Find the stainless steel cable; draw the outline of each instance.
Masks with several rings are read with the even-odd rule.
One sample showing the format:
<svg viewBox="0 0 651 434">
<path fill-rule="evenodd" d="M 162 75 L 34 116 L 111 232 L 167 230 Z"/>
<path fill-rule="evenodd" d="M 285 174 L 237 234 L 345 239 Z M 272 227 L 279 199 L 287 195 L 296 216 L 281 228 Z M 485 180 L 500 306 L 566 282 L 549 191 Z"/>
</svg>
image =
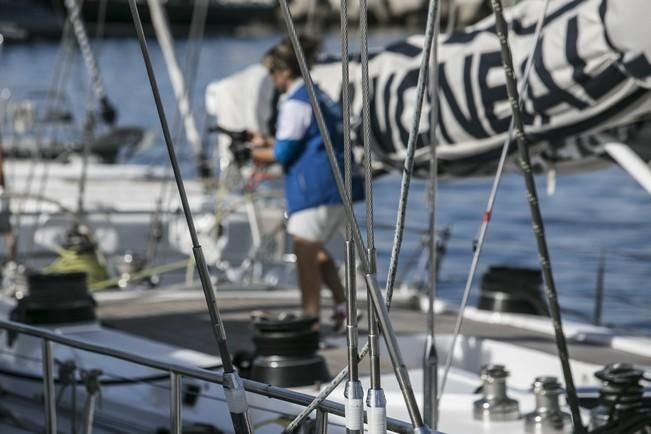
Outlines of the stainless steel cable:
<svg viewBox="0 0 651 434">
<path fill-rule="evenodd" d="M 346 189 L 340 172 L 332 143 L 316 96 L 315 87 L 308 69 L 304 54 L 301 49 L 293 19 L 286 0 L 280 0 L 281 12 L 289 33 L 289 37 L 294 49 L 315 115 L 318 127 L 324 142 L 337 188 L 342 200 L 347 219 L 352 223 L 353 240 L 358 251 L 365 252 L 365 246 L 358 223 L 353 211 L 351 199 Z M 425 429 L 405 364 L 399 348 L 394 330 L 389 318 L 375 274 L 370 273 L 370 265 L 366 255 L 359 255 L 360 261 L 365 274 L 364 278 L 376 311 L 398 382 L 414 429 L 420 431 Z"/>
<path fill-rule="evenodd" d="M 370 264 L 366 255 L 360 255 L 360 261 L 365 274 L 365 278 L 380 324 L 401 390 L 414 428 L 420 431 L 424 426 L 422 419 L 404 363 L 401 356 L 393 328 L 389 320 L 386 306 L 382 303 L 384 300 L 380 292 L 375 275 L 370 272 Z M 314 90 L 314 86 L 301 50 L 291 14 L 286 0 L 280 0 L 281 11 L 287 27 L 290 38 L 294 47 L 314 110 L 319 128 L 324 140 L 339 192 L 343 200 L 347 218 L 352 223 L 353 239 L 359 251 L 365 251 L 364 244 L 357 221 L 352 209 L 351 201 L 340 175 L 336 169 L 337 165 L 333 147 L 319 107 Z M 434 12 L 433 0 L 429 5 L 427 26 L 419 77 L 419 107 L 423 101 L 425 75 L 428 68 L 431 43 L 433 38 Z M 420 112 L 415 115 L 415 128 L 413 132 L 412 149 L 415 142 Z M 306 418 L 304 411 L 288 426 L 287 430 L 295 429 L 298 424 L 294 423 L 301 417 Z M 340 373 L 337 378 L 343 378 L 347 375 Z M 387 303 L 391 295 L 387 294 Z M 411 160 L 413 164 L 413 148 Z"/>
<path fill-rule="evenodd" d="M 524 130 L 524 125 L 510 47 L 508 43 L 508 28 L 504 19 L 502 5 L 500 0 L 491 0 L 491 4 L 496 20 L 496 33 L 501 47 L 503 66 L 505 71 L 508 93 L 512 109 L 518 147 L 519 163 L 524 176 L 533 229 L 538 249 L 540 263 L 544 279 L 546 296 L 554 328 L 557 347 L 566 385 L 567 397 L 574 424 L 574 431 L 579 434 L 585 433 L 585 429 L 582 423 L 578 401 L 570 364 L 566 340 L 562 327 L 562 321 L 558 299 L 551 267 L 551 262 L 544 231 L 544 225 L 539 205 L 534 177 L 531 165 L 528 143 Z"/>
<path fill-rule="evenodd" d="M 413 170 L 414 158 L 425 92 L 431 52 L 431 48 L 434 37 L 435 21 L 437 5 L 440 0 L 430 0 L 428 10 L 425 38 L 423 45 L 423 51 L 418 76 L 414 117 L 411 125 L 402 175 L 400 192 L 393 243 L 390 259 L 386 284 L 386 298 L 391 298 L 393 293 L 398 263 L 404 232 L 406 216 L 406 209 L 411 179 Z"/>
<path fill-rule="evenodd" d="M 362 99 L 362 138 L 364 153 L 364 169 L 367 243 L 367 251 L 359 254 L 366 254 L 373 274 L 377 273 L 374 235 L 375 229 L 374 220 L 372 174 L 372 152 L 370 140 L 370 93 L 368 39 L 368 5 L 367 0 L 360 0 L 359 20 L 361 47 L 360 51 Z M 386 434 L 386 398 L 381 383 L 380 344 L 380 332 L 377 317 L 372 307 L 372 299 L 368 297 L 368 344 L 370 351 L 369 361 L 370 365 L 370 387 L 367 393 L 366 402 L 368 425 L 368 433 L 373 434 Z"/>
<path fill-rule="evenodd" d="M 358 434 L 363 432 L 363 389 L 359 380 L 358 363 L 358 328 L 357 319 L 355 253 L 355 247 L 352 240 L 352 230 L 351 223 L 347 218 L 345 233 L 345 283 L 347 315 L 346 319 L 348 368 L 348 380 L 345 387 L 346 429 L 347 434 Z M 342 89 L 343 131 L 344 165 L 344 179 L 346 191 L 352 198 L 352 159 L 350 118 L 351 112 L 349 64 L 348 13 L 348 0 L 341 0 L 340 6 Z"/>
<path fill-rule="evenodd" d="M 429 255 L 429 265 L 428 282 L 429 286 L 427 324 L 427 334 L 423 357 L 423 410 L 426 423 L 434 429 L 438 427 L 438 356 L 435 344 L 435 324 L 434 305 L 437 293 L 437 273 L 438 267 L 436 227 L 436 223 L 438 180 L 438 161 L 437 148 L 438 142 L 436 134 L 439 110 L 438 95 L 439 81 L 438 58 L 438 37 L 440 29 L 440 2 L 437 2 L 435 17 L 434 40 L 432 48 L 429 87 L 430 101 L 430 159 L 428 197 L 428 221 L 429 237 L 428 241 Z"/>
<path fill-rule="evenodd" d="M 224 391 L 228 399 L 232 422 L 236 433 L 252 433 L 252 428 L 248 418 L 246 397 L 241 380 L 234 367 L 228 347 L 226 334 L 207 266 L 195 227 L 179 166 L 154 72 L 146 42 L 144 32 L 135 0 L 129 0 L 129 4 L 138 39 L 159 118 L 169 157 L 176 181 L 177 187 L 192 243 L 194 256 L 207 305 L 212 327 L 224 369 L 225 379 Z"/>
<path fill-rule="evenodd" d="M 375 228 L 373 206 L 372 165 L 371 167 L 372 157 L 370 123 L 370 92 L 368 38 L 368 5 L 367 0 L 360 0 L 360 20 L 361 58 L 362 122 L 362 137 L 364 152 L 365 186 L 366 204 L 366 217 L 367 245 L 369 257 L 373 272 L 375 272 L 375 247 L 374 234 Z"/>
<path fill-rule="evenodd" d="M 451 344 L 448 352 L 439 390 L 439 401 L 444 393 L 455 347 L 463 322 L 464 314 L 470 295 L 480 256 L 485 242 L 488 226 L 491 220 L 493 210 L 503 173 L 505 163 L 513 136 L 514 121 L 512 118 L 509 128 L 501 153 L 498 165 L 489 196 L 487 205 L 483 215 L 482 221 L 474 247 L 473 256 L 467 277 L 460 307 L 456 320 Z M 550 0 L 546 0 L 535 30 L 532 45 L 529 52 L 520 86 L 520 95 L 527 93 L 529 81 L 529 76 L 532 69 L 534 59 L 541 35 Z"/>
</svg>

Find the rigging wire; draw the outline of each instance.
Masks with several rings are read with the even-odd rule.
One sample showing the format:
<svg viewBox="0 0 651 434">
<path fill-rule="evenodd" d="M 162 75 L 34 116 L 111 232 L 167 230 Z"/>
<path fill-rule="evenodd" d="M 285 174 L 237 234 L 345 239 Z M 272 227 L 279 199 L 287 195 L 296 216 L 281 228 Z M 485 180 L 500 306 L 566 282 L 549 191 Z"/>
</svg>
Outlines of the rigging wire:
<svg viewBox="0 0 651 434">
<path fill-rule="evenodd" d="M 367 251 L 359 254 L 367 254 L 372 274 L 377 274 L 375 242 L 375 231 L 372 174 L 371 160 L 372 156 L 370 126 L 370 98 L 368 36 L 368 5 L 367 0 L 361 0 L 359 13 L 361 50 L 362 114 L 362 137 L 364 152 L 364 172 L 366 208 Z M 370 434 L 386 434 L 386 398 L 381 382 L 380 351 L 380 333 L 377 316 L 373 309 L 372 301 L 369 296 L 367 301 L 368 319 L 368 343 L 370 350 L 369 362 L 370 366 L 370 387 L 367 393 L 366 405 L 367 409 L 368 429 Z"/>
<path fill-rule="evenodd" d="M 435 19 L 434 40 L 432 46 L 430 74 L 429 81 L 430 109 L 430 125 L 429 138 L 430 142 L 429 183 L 427 198 L 428 208 L 428 231 L 429 235 L 428 239 L 429 269 L 428 279 L 429 293 L 427 323 L 427 333 L 423 357 L 423 408 L 426 422 L 435 430 L 438 426 L 438 356 L 435 343 L 435 327 L 434 304 L 437 296 L 438 260 L 438 250 L 436 228 L 436 224 L 438 181 L 438 159 L 437 148 L 438 142 L 436 131 L 438 125 L 439 103 L 438 91 L 439 87 L 438 45 L 440 26 L 440 0 L 437 4 Z"/>
<path fill-rule="evenodd" d="M 530 209 L 533 229 L 538 249 L 539 257 L 545 285 L 545 292 L 554 327 L 556 344 L 565 382 L 568 402 L 572 415 L 575 433 L 582 434 L 586 431 L 581 419 L 578 400 L 571 369 L 566 340 L 562 327 L 562 322 L 557 293 L 551 268 L 550 257 L 545 236 L 544 226 L 537 195 L 536 187 L 531 164 L 527 138 L 524 131 L 524 126 L 515 76 L 511 51 L 508 42 L 508 29 L 503 13 L 503 8 L 500 0 L 491 0 L 491 4 L 496 20 L 496 32 L 501 48 L 503 65 L 506 77 L 508 95 L 512 106 L 513 120 L 515 125 L 519 159 L 520 166 L 524 175 L 528 201 Z"/>
<path fill-rule="evenodd" d="M 350 220 L 346 219 L 345 226 L 345 284 L 347 313 L 346 317 L 347 353 L 348 378 L 344 390 L 345 404 L 346 433 L 351 434 L 363 433 L 364 429 L 363 422 L 364 407 L 363 403 L 364 391 L 359 378 L 357 301 L 355 259 L 355 247 L 352 240 L 352 226 Z M 348 0 L 340 0 L 340 9 L 342 88 L 343 131 L 344 168 L 344 182 L 346 191 L 352 198 L 352 163 L 351 134 L 351 108 L 349 66 L 348 8 Z M 363 251 L 357 252 L 364 255 Z"/>
<path fill-rule="evenodd" d="M 228 404 L 234 429 L 237 434 L 252 433 L 252 428 L 248 416 L 248 408 L 246 396 L 240 377 L 234 367 L 228 347 L 226 334 L 203 252 L 199 242 L 188 200 L 175 151 L 150 57 L 142 25 L 135 0 L 129 0 L 129 4 L 133 21 L 137 34 L 142 54 L 168 152 L 171 165 L 173 169 L 179 194 L 193 247 L 193 252 L 212 325 L 212 330 L 215 336 L 224 368 L 225 392 L 228 398 Z"/>
<path fill-rule="evenodd" d="M 472 285 L 478 266 L 480 256 L 485 242 L 488 226 L 490 222 L 502 177 L 506 160 L 512 140 L 515 122 L 512 117 L 507 136 L 503 146 L 498 165 L 489 196 L 487 205 L 483 215 L 482 221 L 474 247 L 473 256 L 470 269 L 468 273 L 459 312 L 456 320 L 450 349 L 448 353 L 440 386 L 439 401 L 444 394 L 448 375 L 451 367 L 454 350 L 463 323 L 464 313 L 469 300 Z M 538 48 L 550 0 L 546 0 L 540 17 L 537 23 L 533 38 L 533 42 L 528 55 L 524 72 L 520 87 L 520 95 L 524 95 L 527 91 L 529 83 L 529 77 L 533 64 L 533 59 Z"/>
<path fill-rule="evenodd" d="M 63 28 L 59 50 L 45 104 L 45 113 L 59 111 L 59 106 L 63 101 L 63 90 L 69 77 L 70 59 L 74 42 L 72 32 L 72 26 L 67 18 Z M 52 143 L 56 143 L 59 137 L 60 127 L 57 123 L 50 125 L 43 123 L 38 130 L 34 155 L 29 167 L 22 196 L 31 196 L 33 178 L 36 172 L 36 166 L 43 161 L 43 169 L 37 195 L 43 197 L 50 172 L 51 162 L 42 158 L 43 148 L 46 137 L 52 135 Z M 25 203 L 21 201 L 17 210 L 15 226 L 16 234 L 20 229 L 22 216 Z M 33 252 L 35 232 L 29 239 L 27 250 L 27 257 Z M 41 217 L 43 202 L 39 202 L 35 215 L 37 224 Z"/>
<path fill-rule="evenodd" d="M 398 347 L 394 331 L 388 316 L 387 307 L 390 303 L 392 293 L 387 292 L 385 301 L 381 295 L 375 274 L 371 273 L 370 263 L 367 256 L 362 254 L 360 258 L 369 294 L 372 299 L 394 368 L 414 429 L 419 431 L 425 429 L 419 409 L 415 399 L 409 378 Z M 324 140 L 339 192 L 342 198 L 347 218 L 351 223 L 353 230 L 353 238 L 357 248 L 361 253 L 366 251 L 357 220 L 354 214 L 349 196 L 337 168 L 334 152 L 314 91 L 314 86 L 298 41 L 292 17 L 286 0 L 280 0 L 282 14 L 286 24 L 290 38 L 294 47 L 316 117 L 320 132 Z M 403 177 L 407 181 L 411 179 L 409 171 L 413 166 L 413 157 L 424 93 L 426 77 L 434 30 L 435 0 L 429 2 L 425 39 L 419 71 L 416 112 L 410 136 L 408 151 L 412 165 L 406 159 Z M 318 404 L 318 399 L 323 399 L 323 393 L 288 426 L 288 432 L 297 427 L 299 420 L 303 420 Z M 326 389 L 332 391 L 336 387 L 335 380 L 341 381 L 347 374 L 345 369 L 340 372 Z M 404 181 L 401 187 L 401 203 L 406 197 Z M 395 228 L 399 239 L 402 238 L 399 228 Z"/>
<path fill-rule="evenodd" d="M 413 170 L 415 150 L 418 139 L 418 134 L 425 92 L 431 52 L 431 48 L 433 44 L 435 24 L 436 6 L 440 0 L 430 0 L 425 38 L 417 85 L 415 109 L 414 116 L 409 134 L 401 181 L 399 201 L 390 259 L 385 288 L 387 301 L 391 299 L 393 295 L 399 257 L 403 239 L 406 220 L 407 203 Z"/>
</svg>

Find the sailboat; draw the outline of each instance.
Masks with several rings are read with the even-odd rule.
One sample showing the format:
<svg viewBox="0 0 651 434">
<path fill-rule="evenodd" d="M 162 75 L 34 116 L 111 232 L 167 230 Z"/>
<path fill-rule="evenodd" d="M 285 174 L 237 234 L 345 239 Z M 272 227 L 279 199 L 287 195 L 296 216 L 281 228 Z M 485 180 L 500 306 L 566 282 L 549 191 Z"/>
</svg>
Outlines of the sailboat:
<svg viewBox="0 0 651 434">
<path fill-rule="evenodd" d="M 644 371 L 649 365 L 648 338 L 620 335 L 615 331 L 582 323 L 561 322 L 552 293 L 546 305 L 554 320 L 517 311 L 491 309 L 441 306 L 429 298 L 430 315 L 426 326 L 414 326 L 416 314 L 398 309 L 389 315 L 383 305 L 391 296 L 380 294 L 370 270 L 364 270 L 373 309 L 382 328 L 392 365 L 372 365 L 370 377 L 362 370 L 354 382 L 376 386 L 366 403 L 358 395 L 344 394 L 342 379 L 346 378 L 351 366 L 335 377 L 340 385 L 268 385 L 282 376 L 298 376 L 297 362 L 321 365 L 323 359 L 314 360 L 314 350 L 308 350 L 293 359 L 272 346 L 252 359 L 252 369 L 266 367 L 272 372 L 261 381 L 237 379 L 230 355 L 220 347 L 227 343 L 219 310 L 248 311 L 266 298 L 256 293 L 248 303 L 238 294 L 230 300 L 221 293 L 215 298 L 206 273 L 201 278 L 207 300 L 211 325 L 222 353 L 219 359 L 101 328 L 88 311 L 93 306 L 83 291 L 83 278 L 65 285 L 73 291 L 78 311 L 85 314 L 76 325 L 48 323 L 49 330 L 3 321 L 8 337 L 3 353 L 5 357 L 3 388 L 12 392 L 4 402 L 13 417 L 7 421 L 7 432 L 33 429 L 20 414 L 45 399 L 46 431 L 57 432 L 56 417 L 65 418 L 64 425 L 74 418 L 73 389 L 85 400 L 84 423 L 99 432 L 151 432 L 168 429 L 172 432 L 213 432 L 292 431 L 299 427 L 318 432 L 360 431 L 364 429 L 361 409 L 365 407 L 369 431 L 428 432 L 435 426 L 449 433 L 482 432 L 490 433 L 553 432 L 644 432 L 649 423 L 648 392 L 643 388 Z M 106 307 L 113 303 L 116 310 L 142 316 L 144 305 L 153 311 L 161 310 L 165 298 L 173 306 L 194 296 L 197 303 L 205 302 L 195 294 L 160 291 L 147 299 L 98 297 Z M 605 4 L 618 12 L 626 12 L 607 0 L 579 2 L 557 0 L 540 22 L 552 27 L 564 15 L 596 18 Z M 403 157 L 391 148 L 380 161 L 389 167 L 402 157 L 416 164 L 417 128 L 409 130 Z M 322 401 L 313 405 L 318 414 L 313 423 L 307 423 L 308 410 L 297 419 L 298 408 L 309 404 L 306 392 L 317 392 L 330 391 L 335 402 Z M 496 270 L 496 274 L 508 276 L 493 286 L 540 283 L 534 272 Z M 332 367 L 358 350 L 341 338 L 332 338 L 327 341 L 333 347 L 329 361 Z M 37 288 L 31 297 L 11 302 L 5 309 L 16 317 L 38 307 Z M 148 366 L 134 371 L 89 356 L 87 350 Z M 268 316 L 259 320 L 258 333 L 277 322 L 281 328 L 291 324 L 301 331 L 295 317 Z M 625 124 L 638 119 L 644 104 L 623 107 L 613 118 Z M 644 75 L 637 74 L 610 95 L 614 99 L 635 93 L 634 84 L 644 83 Z M 431 381 L 431 352 L 434 347 L 437 359 L 447 363 L 433 372 L 442 374 L 441 395 Z M 474 155 L 487 156 L 510 134 L 504 130 L 494 146 L 488 137 L 477 150 L 468 144 Z M 496 18 L 477 24 L 504 32 L 505 25 L 497 2 Z M 72 379 L 64 390 L 64 361 L 75 360 Z M 421 52 L 428 53 L 435 27 L 431 25 L 420 43 Z M 141 383 L 144 392 L 125 391 L 118 380 Z M 606 111 L 618 101 L 594 101 L 594 112 Z M 551 116 L 540 128 L 541 138 L 547 133 L 559 124 Z M 490 301 L 514 301 L 498 290 L 484 296 Z M 192 239 L 198 267 L 202 267 L 201 247 Z M 421 92 L 427 62 L 420 60 L 419 69 Z M 510 13 L 527 15 L 528 7 L 526 1 Z M 580 112 L 568 111 L 575 123 L 585 124 Z M 152 378 L 151 367 L 166 371 L 165 378 Z M 561 399 L 564 381 L 572 417 Z M 190 368 L 187 363 L 203 368 L 223 366 L 224 372 Z M 174 329 L 177 342 L 188 341 L 188 335 Z M 468 134 L 447 124 L 448 134 Z M 622 124 L 604 121 L 605 132 Z M 438 332 L 433 342 L 431 333 L 422 333 L 429 325 Z M 467 327 L 461 336 L 459 321 L 465 317 Z M 190 208 L 184 203 L 184 212 L 191 222 Z M 256 125 L 230 125 L 231 128 L 250 128 Z M 633 47 L 634 59 L 644 52 Z M 423 359 L 423 348 L 428 344 L 429 353 Z M 101 389 L 103 404 L 99 403 L 97 391 Z M 323 382 L 323 378 L 311 378 L 311 383 Z M 421 144 L 424 155 L 431 148 Z M 555 352 L 562 354 L 560 367 Z M 277 298 L 282 294 L 272 293 L 268 298 Z M 486 36 L 477 31 L 478 41 Z M 51 342 L 58 342 L 54 354 Z M 162 331 L 161 320 L 154 326 Z M 511 20 L 512 29 L 521 29 Z M 429 15 L 437 16 L 433 6 Z M 428 164 L 423 171 L 437 166 Z M 71 351 L 62 345 L 77 347 Z M 495 275 L 486 282 L 496 282 Z M 435 312 L 439 322 L 432 322 Z M 256 91 L 257 86 L 244 87 Z M 32 284 L 40 284 L 38 276 Z M 290 35 L 293 28 L 288 20 Z"/>
</svg>

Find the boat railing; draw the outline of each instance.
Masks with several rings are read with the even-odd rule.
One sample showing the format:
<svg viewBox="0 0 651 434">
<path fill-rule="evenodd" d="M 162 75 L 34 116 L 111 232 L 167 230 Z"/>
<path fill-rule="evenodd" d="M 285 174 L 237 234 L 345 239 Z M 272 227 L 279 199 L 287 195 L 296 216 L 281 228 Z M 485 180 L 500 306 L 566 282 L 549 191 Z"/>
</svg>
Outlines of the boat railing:
<svg viewBox="0 0 651 434">
<path fill-rule="evenodd" d="M 181 434 L 182 407 L 181 403 L 182 377 L 187 377 L 216 384 L 223 385 L 224 379 L 222 373 L 185 365 L 171 363 L 128 352 L 86 342 L 59 334 L 49 330 L 11 321 L 0 320 L 0 329 L 41 339 L 43 374 L 43 382 L 46 429 L 46 433 L 51 434 L 57 433 L 53 346 L 55 343 L 97 354 L 99 354 L 155 369 L 168 372 L 170 377 L 170 409 L 171 434 Z M 247 379 L 241 379 L 247 392 L 264 396 L 305 407 L 313 401 L 313 396 L 295 391 Z M 316 434 L 323 434 L 327 433 L 328 415 L 345 417 L 345 405 L 327 400 L 318 405 L 316 417 Z M 411 434 L 413 429 L 410 423 L 387 417 L 387 430 L 398 433 Z"/>
</svg>

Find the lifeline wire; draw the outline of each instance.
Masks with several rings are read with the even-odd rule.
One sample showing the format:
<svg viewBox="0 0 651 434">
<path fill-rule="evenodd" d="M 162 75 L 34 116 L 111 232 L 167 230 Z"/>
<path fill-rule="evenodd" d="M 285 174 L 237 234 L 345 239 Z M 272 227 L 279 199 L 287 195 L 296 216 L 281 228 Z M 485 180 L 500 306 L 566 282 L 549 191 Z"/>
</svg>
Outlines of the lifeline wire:
<svg viewBox="0 0 651 434">
<path fill-rule="evenodd" d="M 225 329 L 221 319 L 217 302 L 201 246 L 200 246 L 179 166 L 170 133 L 148 50 L 144 33 L 135 0 L 129 0 L 131 12 L 156 106 L 176 183 L 193 246 L 193 252 L 196 264 L 211 320 L 212 329 L 217 341 L 218 348 L 224 369 L 224 392 L 227 398 L 233 424 L 236 434 L 253 432 L 248 418 L 246 397 L 240 377 L 234 368 L 228 347 Z"/>
<path fill-rule="evenodd" d="M 539 205 L 534 177 L 533 176 L 527 139 L 524 132 L 524 126 L 514 72 L 511 52 L 508 42 L 508 29 L 503 14 L 501 0 L 491 0 L 491 5 L 496 18 L 496 33 L 501 45 L 502 57 L 507 83 L 507 89 L 513 112 L 513 120 L 515 124 L 520 166 L 524 176 L 533 227 L 539 254 L 540 263 L 543 274 L 545 286 L 545 293 L 548 303 L 554 328 L 557 347 L 565 381 L 568 402 L 573 420 L 575 433 L 582 434 L 586 431 L 581 419 L 577 394 L 569 361 L 569 355 L 565 336 L 562 327 L 562 322 L 557 293 L 551 268 L 550 257 L 544 231 L 544 225 Z"/>
<path fill-rule="evenodd" d="M 509 150 L 512 139 L 515 120 L 511 119 L 507 137 L 504 143 L 493 183 L 486 208 L 482 220 L 473 254 L 471 265 L 467 278 L 460 308 L 456 321 L 452 341 L 448 354 L 441 383 L 439 394 L 439 401 L 443 395 L 451 365 L 456 342 L 462 326 L 465 310 L 470 296 L 471 288 L 485 241 L 494 206 L 501 181 L 505 163 Z M 534 41 L 529 51 L 521 84 L 520 94 L 524 94 L 528 91 L 529 77 L 533 64 L 533 60 L 538 46 L 550 0 L 546 0 L 542 13 L 537 23 L 533 39 Z"/>
<path fill-rule="evenodd" d="M 396 337 L 385 306 L 382 302 L 384 301 L 377 282 L 376 276 L 370 272 L 370 264 L 366 255 L 360 255 L 360 261 L 365 274 L 365 280 L 376 311 L 393 365 L 414 429 L 418 431 L 429 430 L 423 423 L 405 365 L 397 343 Z M 280 0 L 281 11 L 288 29 L 289 36 L 298 59 L 300 68 L 305 82 L 320 132 L 324 141 L 339 193 L 342 199 L 347 218 L 352 224 L 354 242 L 359 251 L 365 251 L 364 244 L 358 224 L 352 208 L 350 197 L 346 189 L 339 171 L 333 147 L 315 94 L 314 85 L 308 70 L 304 55 L 300 46 L 289 8 L 286 0 Z M 430 1 L 426 38 L 429 37 L 429 44 L 425 44 L 423 52 L 419 80 L 421 84 L 421 105 L 424 85 L 423 71 L 427 69 L 429 58 L 431 41 L 433 36 L 433 5 Z M 415 121 L 416 130 L 413 135 L 417 133 L 417 121 Z"/>
</svg>

